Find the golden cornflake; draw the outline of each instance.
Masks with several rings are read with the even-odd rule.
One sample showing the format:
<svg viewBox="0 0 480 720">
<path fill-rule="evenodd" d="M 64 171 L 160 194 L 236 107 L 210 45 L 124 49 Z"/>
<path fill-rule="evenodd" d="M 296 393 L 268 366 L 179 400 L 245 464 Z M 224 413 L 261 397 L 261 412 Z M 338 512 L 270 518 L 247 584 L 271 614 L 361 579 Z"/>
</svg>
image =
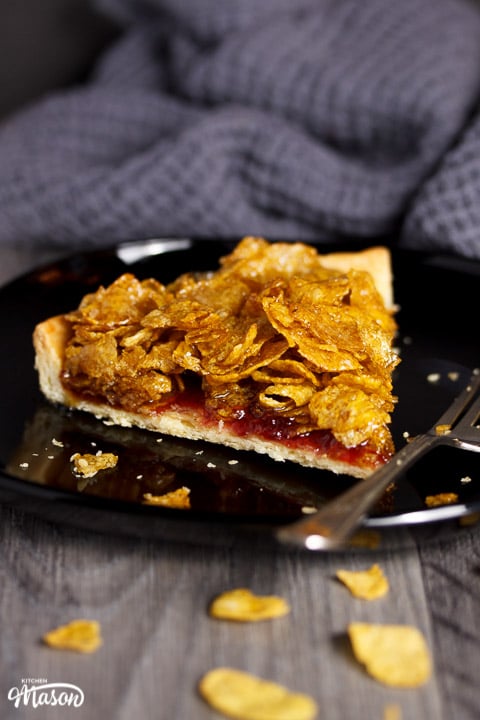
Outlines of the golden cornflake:
<svg viewBox="0 0 480 720">
<path fill-rule="evenodd" d="M 389 704 L 384 707 L 383 720 L 402 720 L 402 710 L 400 706 L 396 704 Z"/>
<path fill-rule="evenodd" d="M 173 491 L 160 495 L 154 495 L 150 493 L 144 493 L 143 498 L 145 504 L 180 509 L 190 509 L 191 505 L 190 500 L 190 489 L 186 487 L 182 487 Z"/>
<path fill-rule="evenodd" d="M 378 549 L 381 544 L 381 536 L 379 532 L 374 530 L 365 528 L 357 531 L 350 539 L 348 544 L 352 547 L 372 549 Z"/>
<path fill-rule="evenodd" d="M 458 494 L 451 492 L 449 493 L 440 493 L 433 495 L 426 496 L 425 500 L 425 504 L 430 508 L 435 507 L 456 503 L 458 500 Z"/>
<path fill-rule="evenodd" d="M 92 477 L 102 470 L 113 468 L 117 465 L 118 460 L 118 456 L 112 453 L 105 453 L 100 451 L 95 454 L 86 453 L 84 454 L 76 453 L 72 455 L 70 459 L 73 464 L 74 472 L 86 478 Z"/>
<path fill-rule="evenodd" d="M 429 679 L 432 670 L 430 654 L 422 633 L 416 627 L 405 625 L 384 625 L 355 622 L 349 625 L 348 632 L 355 657 L 360 663 L 364 664 L 368 673 L 377 680 L 387 685 L 397 687 L 416 687 L 422 685 Z"/>
<path fill-rule="evenodd" d="M 459 523 L 462 527 L 471 526 L 477 524 L 480 520 L 480 512 L 474 512 L 467 515 L 463 516 L 459 518 Z"/>
<path fill-rule="evenodd" d="M 389 589 L 389 585 L 388 581 L 379 565 L 375 564 L 368 569 L 360 571 L 352 571 L 340 569 L 336 572 L 336 576 L 351 592 L 357 598 L 372 600 L 382 597 L 388 593 Z"/>
<path fill-rule="evenodd" d="M 287 602 L 283 598 L 276 596 L 260 596 L 256 595 L 247 589 L 240 588 L 224 592 L 215 598 L 210 607 L 210 614 L 215 618 L 232 620 L 243 622 L 252 622 L 275 618 L 283 616 L 290 612 L 290 608 Z"/>
<path fill-rule="evenodd" d="M 199 684 L 199 691 L 202 697 L 216 710 L 231 718 L 239 720 L 312 720 L 316 717 L 318 708 L 316 702 L 306 694 L 295 693 L 280 685 L 257 677 L 248 673 L 234 669 L 221 667 L 210 671 L 201 680 Z"/>
<path fill-rule="evenodd" d="M 52 648 L 63 650 L 70 650 L 83 653 L 91 653 L 97 650 L 101 646 L 102 642 L 99 623 L 93 620 L 77 619 L 50 631 L 43 636 L 43 641 Z"/>
</svg>

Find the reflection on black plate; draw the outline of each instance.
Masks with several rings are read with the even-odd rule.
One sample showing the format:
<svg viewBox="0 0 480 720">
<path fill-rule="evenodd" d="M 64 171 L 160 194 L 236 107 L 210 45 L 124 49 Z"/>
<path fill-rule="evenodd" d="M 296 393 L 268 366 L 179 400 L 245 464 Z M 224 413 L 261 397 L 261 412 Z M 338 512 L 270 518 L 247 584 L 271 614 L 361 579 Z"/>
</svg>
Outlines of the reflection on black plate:
<svg viewBox="0 0 480 720">
<path fill-rule="evenodd" d="M 230 538 L 261 532 L 267 542 L 272 542 L 272 528 L 299 517 L 307 509 L 317 507 L 350 485 L 352 479 L 211 445 L 169 438 L 142 431 L 109 426 L 86 415 L 50 406 L 40 395 L 33 366 L 32 331 L 35 324 L 46 317 L 72 309 L 86 292 L 108 283 L 127 270 L 141 277 L 153 276 L 166 283 L 184 271 L 216 268 L 220 257 L 231 250 L 236 241 L 174 239 L 138 242 L 96 252 L 80 254 L 30 273 L 0 289 L 0 318 L 2 330 L 2 352 L 0 358 L 0 423 L 0 499 L 46 518 L 96 530 L 191 541 L 226 542 Z M 480 365 L 478 331 L 461 309 L 475 304 L 480 264 L 458 258 L 395 252 L 393 256 L 401 362 L 395 376 L 395 390 L 399 398 L 392 425 L 397 448 L 404 444 L 407 436 L 427 429 L 459 391 L 474 367 Z M 480 455 L 446 448 L 432 452 L 382 499 L 365 523 L 370 528 L 414 527 L 449 521 L 480 511 Z M 87 479 L 78 478 L 71 470 L 72 453 L 111 451 L 119 456 L 117 467 Z M 182 486 L 190 488 L 191 510 L 177 510 L 146 506 L 142 501 L 145 493 L 158 495 Z M 426 508 L 425 496 L 448 492 L 458 495 L 457 503 L 439 508 Z"/>
</svg>

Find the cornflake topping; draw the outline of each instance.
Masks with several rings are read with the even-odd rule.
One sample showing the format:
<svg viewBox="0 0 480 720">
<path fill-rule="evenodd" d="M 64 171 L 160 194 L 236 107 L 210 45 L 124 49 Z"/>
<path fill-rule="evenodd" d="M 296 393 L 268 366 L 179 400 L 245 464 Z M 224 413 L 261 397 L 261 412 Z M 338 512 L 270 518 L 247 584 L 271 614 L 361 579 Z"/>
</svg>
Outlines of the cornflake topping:
<svg viewBox="0 0 480 720">
<path fill-rule="evenodd" d="M 165 287 L 154 279 L 140 281 L 127 272 L 110 285 L 84 297 L 78 309 L 66 316 L 72 331 L 63 368 L 62 383 L 73 391 L 131 411 L 149 412 L 171 402 L 195 377 L 205 399 L 207 411 L 220 422 L 235 421 L 239 408 L 248 407 L 254 416 L 273 416 L 288 419 L 290 437 L 315 430 L 329 430 L 346 448 L 368 443 L 387 458 L 394 451 L 388 425 L 394 405 L 391 373 L 400 360 L 391 347 L 396 325 L 368 271 L 360 270 L 339 271 L 325 267 L 315 248 L 299 243 L 270 243 L 260 238 L 249 237 L 240 242 L 231 254 L 223 258 L 216 272 L 184 275 Z"/>
</svg>

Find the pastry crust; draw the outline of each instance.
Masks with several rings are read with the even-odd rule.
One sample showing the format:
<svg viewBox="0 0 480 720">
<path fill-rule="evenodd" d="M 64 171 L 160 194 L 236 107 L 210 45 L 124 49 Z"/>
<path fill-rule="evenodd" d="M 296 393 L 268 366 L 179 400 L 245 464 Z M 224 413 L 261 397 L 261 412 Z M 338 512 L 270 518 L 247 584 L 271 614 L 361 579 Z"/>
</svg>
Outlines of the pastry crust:
<svg viewBox="0 0 480 720">
<path fill-rule="evenodd" d="M 239 434 L 232 425 L 207 413 L 202 406 L 169 404 L 159 411 L 149 412 L 140 408 L 130 410 L 124 406 L 120 407 L 99 397 L 89 397 L 71 390 L 62 379 L 67 346 L 72 335 L 72 322 L 67 314 L 46 319 L 35 327 L 33 338 L 36 366 L 41 391 L 50 401 L 92 414 L 98 418 L 125 427 L 133 426 L 163 434 L 221 444 L 237 449 L 263 453 L 278 461 L 287 460 L 304 465 L 361 478 L 368 476 L 374 467 L 387 459 L 376 458 L 365 460 L 358 456 L 352 460 L 345 460 L 324 448 L 317 450 L 309 446 L 297 446 L 249 433 Z M 376 247 L 357 253 L 339 253 L 321 256 L 322 264 L 339 270 L 357 268 L 363 270 L 367 267 L 388 308 L 393 307 L 390 256 L 388 248 Z"/>
</svg>

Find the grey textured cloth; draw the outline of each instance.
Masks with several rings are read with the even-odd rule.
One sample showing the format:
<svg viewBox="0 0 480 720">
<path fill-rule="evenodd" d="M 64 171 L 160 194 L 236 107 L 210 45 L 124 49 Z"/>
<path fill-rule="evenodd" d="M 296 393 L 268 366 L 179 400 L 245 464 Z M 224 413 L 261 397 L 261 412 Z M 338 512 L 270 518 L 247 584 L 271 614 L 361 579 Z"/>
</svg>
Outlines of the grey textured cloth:
<svg viewBox="0 0 480 720">
<path fill-rule="evenodd" d="M 52 242 L 61 246 L 99 246 L 123 240 L 168 235 L 225 236 L 260 234 L 269 237 L 320 241 L 341 238 L 382 238 L 410 246 L 440 248 L 480 259 L 480 12 L 480 5 L 464 0 L 152 0 L 102 0 L 102 8 L 124 24 L 122 36 L 105 52 L 86 83 L 46 97 L 0 125 L 0 241 Z"/>
</svg>

